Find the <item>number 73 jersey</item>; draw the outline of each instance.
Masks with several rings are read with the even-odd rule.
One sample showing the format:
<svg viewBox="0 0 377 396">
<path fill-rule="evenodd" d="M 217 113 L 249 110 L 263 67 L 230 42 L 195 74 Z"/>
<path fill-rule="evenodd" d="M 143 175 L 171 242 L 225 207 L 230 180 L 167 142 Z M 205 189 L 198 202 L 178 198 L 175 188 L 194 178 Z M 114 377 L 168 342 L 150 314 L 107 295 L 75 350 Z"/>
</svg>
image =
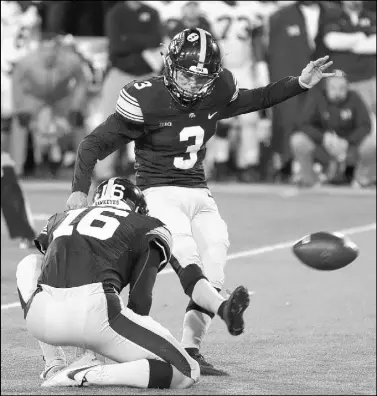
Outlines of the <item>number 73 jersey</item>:
<svg viewBox="0 0 377 396">
<path fill-rule="evenodd" d="M 206 149 L 206 142 L 215 134 L 217 121 L 221 118 L 221 110 L 238 97 L 238 86 L 231 72 L 224 69 L 216 81 L 212 93 L 208 96 L 191 111 L 183 110 L 173 99 L 165 87 L 163 77 L 155 77 L 144 81 L 132 82 L 124 87 L 120 92 L 116 107 L 116 113 L 122 117 L 128 128 L 134 128 L 140 131 L 135 141 L 135 156 L 136 184 L 143 189 L 156 186 L 206 187 L 206 183 L 203 166 Z"/>
<path fill-rule="evenodd" d="M 212 32 L 218 42 L 224 57 L 223 62 L 226 67 L 234 70 L 251 66 L 253 60 L 252 39 L 252 31 L 262 26 L 261 11 L 260 12 L 261 5 L 255 1 L 237 1 L 235 5 L 231 6 L 222 1 L 216 1 L 212 2 L 206 1 L 202 1 L 200 5 L 211 25 Z"/>
</svg>

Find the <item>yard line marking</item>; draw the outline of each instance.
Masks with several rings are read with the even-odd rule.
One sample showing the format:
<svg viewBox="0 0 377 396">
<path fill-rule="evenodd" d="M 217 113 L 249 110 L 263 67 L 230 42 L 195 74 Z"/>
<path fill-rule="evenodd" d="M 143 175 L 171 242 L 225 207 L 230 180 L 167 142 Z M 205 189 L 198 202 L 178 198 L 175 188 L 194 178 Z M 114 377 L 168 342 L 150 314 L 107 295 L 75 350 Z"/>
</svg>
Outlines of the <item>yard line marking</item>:
<svg viewBox="0 0 377 396">
<path fill-rule="evenodd" d="M 1 306 L 1 310 L 5 310 L 13 308 L 19 307 L 21 306 L 19 302 L 13 302 L 15 303 L 3 304 Z"/>
<path fill-rule="evenodd" d="M 47 220 L 52 216 L 51 214 L 43 213 L 37 213 L 33 215 L 33 220 L 38 221 L 43 221 Z"/>
<path fill-rule="evenodd" d="M 250 257 L 267 253 L 274 251 L 292 247 L 300 238 L 298 239 L 272 245 L 267 245 L 252 249 L 231 254 L 228 255 L 227 262 L 241 258 Z M 345 235 L 352 235 L 364 232 L 371 231 L 376 229 L 376 223 L 372 223 L 367 225 L 349 228 L 344 229 L 337 231 L 333 231 L 341 233 Z M 164 271 L 159 275 L 171 273 L 175 271 L 172 269 L 168 269 Z"/>
<path fill-rule="evenodd" d="M 227 261 L 232 261 L 240 258 L 249 257 L 260 255 L 274 251 L 292 247 L 296 243 L 299 238 L 298 239 L 276 244 L 270 245 L 261 246 L 261 247 L 230 254 L 228 256 Z M 333 231 L 347 235 L 353 235 L 374 230 L 376 229 L 376 223 L 372 223 L 365 225 L 342 229 L 343 230 Z M 6 310 L 17 307 L 20 307 L 20 303 L 14 302 L 15 303 L 3 304 L 1 306 L 1 310 Z M 174 269 L 168 269 L 162 271 L 158 276 L 174 273 Z"/>
</svg>

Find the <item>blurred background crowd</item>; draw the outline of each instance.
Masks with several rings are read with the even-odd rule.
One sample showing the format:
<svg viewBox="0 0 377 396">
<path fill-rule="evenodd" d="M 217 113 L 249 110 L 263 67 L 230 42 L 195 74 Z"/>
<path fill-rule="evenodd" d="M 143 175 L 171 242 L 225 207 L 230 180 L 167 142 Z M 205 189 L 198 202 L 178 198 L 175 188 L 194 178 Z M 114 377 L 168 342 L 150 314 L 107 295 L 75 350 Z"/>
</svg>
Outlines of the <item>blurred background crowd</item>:
<svg viewBox="0 0 377 396">
<path fill-rule="evenodd" d="M 22 177 L 52 178 L 71 178 L 77 148 L 81 139 L 114 112 L 119 90 L 130 81 L 159 74 L 164 66 L 161 54 L 172 37 L 184 28 L 200 27 L 212 33 L 219 42 L 224 58 L 223 65 L 234 73 L 241 88 L 257 88 L 286 76 L 298 76 L 307 63 L 328 53 L 340 73 L 304 95 L 293 98 L 267 111 L 240 116 L 218 124 L 217 134 L 209 143 L 205 167 L 209 180 L 222 181 L 293 183 L 308 187 L 324 183 L 349 184 L 357 188 L 375 186 L 376 174 L 376 13 L 375 2 L 363 1 L 29 1 L 1 1 L 1 118 L 2 152 L 9 152 L 18 175 Z M 133 144 L 97 164 L 95 171 L 98 178 L 132 174 L 134 162 Z"/>
</svg>

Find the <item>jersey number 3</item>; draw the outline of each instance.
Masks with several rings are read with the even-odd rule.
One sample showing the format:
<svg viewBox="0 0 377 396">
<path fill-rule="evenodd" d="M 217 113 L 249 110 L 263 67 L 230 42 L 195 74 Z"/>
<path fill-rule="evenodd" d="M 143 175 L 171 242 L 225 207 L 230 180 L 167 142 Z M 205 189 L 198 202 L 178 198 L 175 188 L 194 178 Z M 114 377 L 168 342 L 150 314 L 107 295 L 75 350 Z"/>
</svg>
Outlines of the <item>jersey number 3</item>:
<svg viewBox="0 0 377 396">
<path fill-rule="evenodd" d="M 195 143 L 187 147 L 186 153 L 189 153 L 189 158 L 185 159 L 182 157 L 178 157 L 174 158 L 174 166 L 179 169 L 184 169 L 184 170 L 192 168 L 195 164 L 197 160 L 197 153 L 200 149 L 203 143 L 204 139 L 204 129 L 200 126 L 192 126 L 183 128 L 179 135 L 180 141 L 188 141 L 190 137 L 195 137 Z"/>
<path fill-rule="evenodd" d="M 109 212 L 121 217 L 127 217 L 129 212 L 112 208 L 93 208 L 76 224 L 76 230 L 79 234 L 92 237 L 101 240 L 106 240 L 112 237 L 120 224 L 116 218 L 104 215 L 103 212 Z M 66 218 L 59 225 L 53 233 L 53 239 L 62 236 L 67 236 L 72 235 L 75 226 L 71 224 L 83 211 L 89 208 L 83 208 L 70 211 Z M 100 226 L 93 226 L 93 221 L 100 222 Z"/>
</svg>

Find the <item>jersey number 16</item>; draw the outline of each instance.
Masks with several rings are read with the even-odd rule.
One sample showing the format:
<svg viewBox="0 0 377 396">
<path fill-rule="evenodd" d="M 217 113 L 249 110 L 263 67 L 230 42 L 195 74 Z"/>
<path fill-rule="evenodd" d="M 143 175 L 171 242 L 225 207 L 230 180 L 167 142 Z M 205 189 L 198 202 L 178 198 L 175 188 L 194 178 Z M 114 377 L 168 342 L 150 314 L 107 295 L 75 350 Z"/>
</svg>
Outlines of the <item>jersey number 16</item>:
<svg viewBox="0 0 377 396">
<path fill-rule="evenodd" d="M 102 212 L 109 212 L 121 217 L 126 217 L 130 214 L 126 211 L 113 208 L 93 208 L 95 209 L 90 209 L 88 213 L 80 219 L 76 225 L 76 230 L 79 234 L 92 237 L 101 240 L 106 240 L 112 237 L 121 223 L 114 217 L 107 216 Z M 68 236 L 72 235 L 75 225 L 70 224 L 83 212 L 89 208 L 83 208 L 70 211 L 67 216 L 55 230 L 53 233 L 53 240 L 61 236 Z M 92 225 L 94 221 L 102 223 L 101 225 L 97 226 Z"/>
</svg>

